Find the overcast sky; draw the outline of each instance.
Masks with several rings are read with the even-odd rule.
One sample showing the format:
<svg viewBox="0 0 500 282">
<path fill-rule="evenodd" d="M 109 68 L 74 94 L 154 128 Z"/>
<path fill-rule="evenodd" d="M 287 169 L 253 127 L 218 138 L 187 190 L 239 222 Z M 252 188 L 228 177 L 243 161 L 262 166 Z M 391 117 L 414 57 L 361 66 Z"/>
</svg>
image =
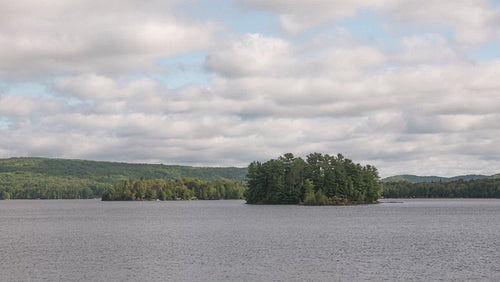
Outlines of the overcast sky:
<svg viewBox="0 0 500 282">
<path fill-rule="evenodd" d="M 500 1 L 472 0 L 439 1 L 431 0 L 187 0 L 116 0 L 98 1 L 76 0 L 18 0 L 0 2 L 0 158 L 34 156 L 115 161 L 212 166 L 246 166 L 253 160 L 265 161 L 288 152 L 303 157 L 312 152 L 335 154 L 340 153 L 356 162 L 375 165 L 383 177 L 402 173 L 449 176 L 472 173 L 491 174 L 500 172 Z"/>
</svg>

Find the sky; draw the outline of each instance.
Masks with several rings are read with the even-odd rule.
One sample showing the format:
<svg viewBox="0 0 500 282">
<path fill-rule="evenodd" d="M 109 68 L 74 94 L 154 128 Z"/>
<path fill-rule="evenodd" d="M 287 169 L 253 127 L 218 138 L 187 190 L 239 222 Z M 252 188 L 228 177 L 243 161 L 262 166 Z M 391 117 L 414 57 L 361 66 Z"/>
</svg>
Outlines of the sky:
<svg viewBox="0 0 500 282">
<path fill-rule="evenodd" d="M 0 158 L 37 156 L 41 157 L 204 166 L 246 166 L 253 161 L 266 161 L 288 152 L 303 158 L 310 153 L 341 154 L 357 163 L 375 165 L 382 177 L 403 174 L 451 176 L 465 174 L 500 174 L 500 1 L 472 0 L 441 1 L 427 0 L 206 0 L 117 0 L 99 1 L 77 0 L 18 0 L 0 2 Z"/>
</svg>

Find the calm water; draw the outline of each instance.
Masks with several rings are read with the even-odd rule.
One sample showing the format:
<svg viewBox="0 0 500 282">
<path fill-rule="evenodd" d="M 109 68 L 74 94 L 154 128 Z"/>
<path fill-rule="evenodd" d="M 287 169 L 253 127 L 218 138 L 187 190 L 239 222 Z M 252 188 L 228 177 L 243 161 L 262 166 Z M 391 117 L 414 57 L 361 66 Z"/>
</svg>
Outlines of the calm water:
<svg viewBox="0 0 500 282">
<path fill-rule="evenodd" d="M 102 202 L 98 200 L 20 200 L 0 201 L 0 280 L 5 281 L 431 281 L 500 281 L 500 200 L 406 200 L 402 203 L 387 203 L 375 205 L 339 207 L 269 206 L 251 206 L 238 201 L 143 202 Z"/>
</svg>

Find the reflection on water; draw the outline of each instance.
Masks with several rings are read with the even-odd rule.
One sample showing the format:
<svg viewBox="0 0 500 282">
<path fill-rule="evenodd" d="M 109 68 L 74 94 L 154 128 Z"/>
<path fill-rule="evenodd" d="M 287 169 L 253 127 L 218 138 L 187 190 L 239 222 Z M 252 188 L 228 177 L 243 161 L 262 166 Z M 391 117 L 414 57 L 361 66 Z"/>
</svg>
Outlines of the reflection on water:
<svg viewBox="0 0 500 282">
<path fill-rule="evenodd" d="M 55 280 L 62 281 L 351 281 L 437 281 L 500 281 L 500 200 L 475 199 L 425 200 L 410 199 L 397 203 L 384 203 L 376 205 L 311 207 L 307 206 L 259 206 L 247 205 L 242 201 L 142 202 L 102 202 L 98 200 L 22 200 L 0 201 L 0 280 L 11 281 Z"/>
</svg>

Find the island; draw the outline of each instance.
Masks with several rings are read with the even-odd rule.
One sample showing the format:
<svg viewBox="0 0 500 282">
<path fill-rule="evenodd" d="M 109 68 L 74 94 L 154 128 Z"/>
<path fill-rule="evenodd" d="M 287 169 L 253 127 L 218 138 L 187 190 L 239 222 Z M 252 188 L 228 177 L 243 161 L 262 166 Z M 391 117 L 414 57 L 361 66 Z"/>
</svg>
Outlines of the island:
<svg viewBox="0 0 500 282">
<path fill-rule="evenodd" d="M 256 161 L 251 163 L 248 168 L 247 181 L 247 188 L 245 192 L 245 198 L 248 204 L 292 204 L 315 205 L 334 205 L 367 204 L 376 203 L 380 195 L 382 187 L 380 183 L 377 169 L 370 165 L 363 166 L 355 163 L 341 154 L 333 155 L 314 153 L 309 154 L 305 160 L 299 157 L 295 157 L 291 152 L 263 163 Z"/>
</svg>

